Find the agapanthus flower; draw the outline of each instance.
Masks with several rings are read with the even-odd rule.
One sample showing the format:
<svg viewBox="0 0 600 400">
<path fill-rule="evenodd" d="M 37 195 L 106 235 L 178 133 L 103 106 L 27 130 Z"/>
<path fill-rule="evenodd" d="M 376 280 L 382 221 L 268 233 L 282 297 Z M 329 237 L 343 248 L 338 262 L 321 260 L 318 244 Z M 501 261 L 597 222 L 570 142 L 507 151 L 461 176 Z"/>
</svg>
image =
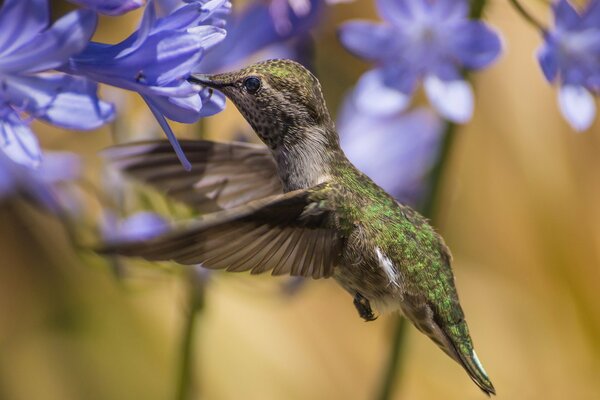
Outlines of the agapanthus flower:
<svg viewBox="0 0 600 400">
<path fill-rule="evenodd" d="M 40 164 L 41 152 L 36 137 L 27 125 L 31 119 L 39 119 L 64 128 L 81 129 L 94 129 L 111 119 L 114 113 L 112 106 L 98 100 L 96 85 L 80 77 L 74 77 L 61 73 L 44 72 L 60 67 L 73 55 L 85 48 L 96 27 L 97 18 L 95 12 L 88 10 L 78 10 L 67 14 L 49 26 L 49 8 L 46 0 L 6 0 L 0 10 L 0 150 L 17 162 L 32 168 Z"/>
<path fill-rule="evenodd" d="M 283 48 L 278 46 L 292 39 L 302 38 L 312 28 L 316 25 L 320 11 L 319 0 L 312 0 L 310 4 L 315 3 L 306 14 L 300 16 L 288 9 L 284 17 L 288 24 L 286 30 L 282 31 L 277 28 L 278 21 L 271 13 L 271 5 L 260 1 L 251 3 L 243 11 L 232 14 L 227 21 L 228 31 L 227 37 L 210 51 L 209 56 L 203 59 L 198 67 L 198 72 L 212 73 L 239 67 L 238 63 L 259 52 L 263 52 L 263 58 L 277 58 L 282 57 L 299 59 L 299 52 L 287 45 Z"/>
<path fill-rule="evenodd" d="M 190 166 L 165 118 L 184 123 L 192 123 L 202 117 L 214 114 L 224 109 L 225 100 L 221 94 L 204 89 L 199 92 L 197 87 L 188 83 L 186 79 L 196 68 L 206 51 L 224 39 L 226 32 L 221 28 L 211 24 L 214 14 L 230 8 L 230 4 L 225 0 L 196 1 L 174 8 L 169 15 L 160 17 L 157 13 L 154 2 L 149 0 L 138 30 L 122 42 L 114 45 L 92 42 L 80 53 L 72 57 L 69 64 L 65 69 L 69 72 L 82 75 L 99 82 L 138 92 L 146 102 L 162 127 L 186 169 Z"/>
<path fill-rule="evenodd" d="M 103 14 L 112 16 L 121 15 L 141 7 L 145 4 L 145 0 L 68 0 L 74 3 L 93 10 Z"/>
<path fill-rule="evenodd" d="M 501 43 L 498 35 L 485 23 L 468 19 L 468 2 L 464 0 L 377 0 L 378 9 L 385 22 L 353 21 L 344 24 L 340 30 L 340 39 L 346 48 L 356 55 L 376 63 L 376 68 L 364 74 L 358 83 L 357 106 L 370 111 L 397 112 L 407 107 L 419 83 L 423 82 L 426 94 L 435 109 L 444 117 L 452 121 L 462 123 L 470 120 L 473 109 L 473 95 L 471 85 L 462 78 L 461 69 L 477 70 L 489 66 L 501 53 Z"/>
<path fill-rule="evenodd" d="M 354 93 L 345 99 L 338 117 L 337 122 L 342 148 L 353 164 L 401 202 L 416 206 L 427 189 L 426 178 L 437 156 L 443 129 L 443 124 L 440 118 L 429 109 L 420 108 L 404 113 L 397 113 L 385 115 L 367 113 L 356 107 Z"/>
<path fill-rule="evenodd" d="M 167 232 L 170 226 L 167 220 L 161 216 L 153 212 L 145 211 L 141 211 L 133 214 L 123 219 L 118 219 L 112 212 L 107 212 L 104 219 L 101 227 L 103 239 L 108 242 L 135 241 L 147 240 Z"/>
<path fill-rule="evenodd" d="M 79 177 L 81 166 L 80 158 L 73 153 L 61 152 L 46 152 L 38 168 L 32 169 L 9 158 L 4 152 L 0 152 L 0 200 L 18 195 L 22 196 L 47 210 L 54 212 L 64 211 L 64 201 L 66 193 L 62 191 L 61 184 L 73 181 Z"/>
<path fill-rule="evenodd" d="M 590 127 L 595 117 L 596 109 L 593 94 L 600 94 L 600 0 L 590 0 L 583 12 L 579 13 L 571 6 L 567 0 L 560 0 L 553 5 L 554 19 L 554 27 L 544 32 L 545 42 L 539 51 L 538 56 L 541 67 L 546 78 L 551 83 L 558 82 L 560 86 L 558 97 L 560 109 L 563 115 L 576 130 L 581 131 Z"/>
</svg>

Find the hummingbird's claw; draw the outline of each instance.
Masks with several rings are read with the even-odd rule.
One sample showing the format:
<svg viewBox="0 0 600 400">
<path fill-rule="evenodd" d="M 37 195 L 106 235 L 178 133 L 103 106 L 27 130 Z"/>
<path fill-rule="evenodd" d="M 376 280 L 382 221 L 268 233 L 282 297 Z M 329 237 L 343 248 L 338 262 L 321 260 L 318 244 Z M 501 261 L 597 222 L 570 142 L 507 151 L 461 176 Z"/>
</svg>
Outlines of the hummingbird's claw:
<svg viewBox="0 0 600 400">
<path fill-rule="evenodd" d="M 363 296 L 359 293 L 356 293 L 354 300 L 354 304 L 358 312 L 360 317 L 364 319 L 366 322 L 373 321 L 377 319 L 372 310 L 369 300 Z"/>
</svg>

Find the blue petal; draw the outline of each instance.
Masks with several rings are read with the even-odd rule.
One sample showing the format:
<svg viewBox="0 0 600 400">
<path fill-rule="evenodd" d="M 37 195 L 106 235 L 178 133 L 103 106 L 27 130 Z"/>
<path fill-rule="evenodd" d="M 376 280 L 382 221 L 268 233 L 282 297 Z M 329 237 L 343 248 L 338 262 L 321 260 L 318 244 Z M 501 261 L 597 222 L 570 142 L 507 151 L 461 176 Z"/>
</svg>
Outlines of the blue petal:
<svg viewBox="0 0 600 400">
<path fill-rule="evenodd" d="M 215 13 L 221 11 L 226 12 L 230 9 L 227 0 L 211 0 L 203 4 L 202 2 L 194 2 L 182 6 L 168 13 L 168 17 L 162 18 L 158 20 L 153 32 L 159 32 L 163 30 L 181 30 L 195 27 L 200 23 L 205 21 Z"/>
<path fill-rule="evenodd" d="M 226 39 L 211 50 L 210 57 L 205 57 L 198 66 L 197 71 L 208 72 L 216 72 L 233 65 L 267 46 L 304 34 L 316 24 L 321 7 L 311 5 L 310 12 L 300 17 L 289 10 L 289 28 L 283 33 L 277 30 L 267 5 L 256 2 L 244 10 L 241 15 L 231 18 Z"/>
<path fill-rule="evenodd" d="M 431 12 L 432 18 L 446 22 L 451 21 L 459 21 L 464 20 L 467 16 L 469 10 L 469 6 L 466 0 L 436 0 L 431 3 Z"/>
<path fill-rule="evenodd" d="M 28 42 L 35 36 L 44 30 L 47 26 L 49 22 L 49 13 L 47 0 L 5 0 L 4 4 L 0 10 L 0 58 L 5 55 Z"/>
<path fill-rule="evenodd" d="M 191 164 L 186 157 L 177 139 L 165 118 L 162 114 L 159 108 L 152 99 L 146 96 L 142 95 L 142 97 L 145 101 L 149 107 L 151 111 L 159 123 L 165 133 L 175 152 L 177 156 L 185 170 L 190 171 L 191 169 Z"/>
<path fill-rule="evenodd" d="M 544 75 L 548 82 L 552 83 L 556 78 L 558 74 L 559 68 L 558 61 L 556 56 L 555 47 L 547 43 L 542 46 L 538 52 L 537 57 L 541 68 Z"/>
<path fill-rule="evenodd" d="M 466 67 L 472 69 L 480 69 L 486 67 L 496 60 L 500 54 L 501 50 L 501 43 L 499 35 L 487 25 L 481 22 L 470 21 L 466 21 L 459 24 L 454 30 L 453 34 L 450 38 L 452 51 L 455 57 Z"/>
<path fill-rule="evenodd" d="M 348 50 L 358 56 L 370 60 L 378 60 L 389 57 L 390 53 L 395 52 L 398 46 L 397 39 L 398 32 L 389 26 L 365 21 L 352 21 L 343 24 L 338 32 L 339 39 Z"/>
<path fill-rule="evenodd" d="M 69 129 L 88 130 L 97 128 L 113 120 L 115 115 L 114 105 L 100 100 L 97 96 L 97 85 L 89 80 L 82 78 L 68 76 L 64 76 L 59 83 L 63 90 L 55 97 L 47 111 L 38 118 L 54 125 Z"/>
<path fill-rule="evenodd" d="M 412 95 L 411 93 L 404 93 L 392 87 L 386 85 L 384 71 L 376 69 L 367 72 L 360 78 L 353 93 L 353 97 L 356 107 L 362 112 L 385 115 L 390 114 L 397 113 L 407 108 L 410 102 Z"/>
<path fill-rule="evenodd" d="M 82 168 L 82 159 L 76 154 L 68 152 L 47 151 L 44 155 L 42 163 L 36 173 L 40 181 L 46 184 L 50 185 L 62 182 L 72 181 L 79 178 L 81 176 Z"/>
<path fill-rule="evenodd" d="M 132 53 L 124 57 L 116 56 L 112 47 L 96 44 L 92 44 L 81 54 L 72 58 L 70 65 L 66 68 L 75 73 L 82 74 L 100 82 L 127 89 L 141 92 L 147 90 L 149 86 L 165 86 L 176 80 L 182 81 L 188 76 L 203 54 L 201 50 L 212 45 L 223 38 L 225 33 L 222 29 L 211 26 L 203 26 L 181 32 L 173 31 L 164 31 L 149 36 L 142 46 Z"/>
<path fill-rule="evenodd" d="M 138 30 L 128 38 L 121 45 L 125 49 L 118 53 L 117 57 L 124 57 L 133 52 L 137 50 L 142 46 L 149 35 L 151 31 L 153 26 L 156 22 L 156 13 L 155 8 L 150 3 L 144 10 L 144 11 Z M 133 39 L 133 43 L 129 44 L 125 47 L 124 45 L 124 44 L 129 42 Z"/>
<path fill-rule="evenodd" d="M 463 80 L 444 81 L 435 76 L 427 76 L 424 81 L 424 85 L 425 91 L 434 108 L 444 117 L 449 120 L 458 123 L 464 123 L 470 120 L 472 116 L 474 105 L 474 98 L 472 89 L 469 83 Z"/>
<path fill-rule="evenodd" d="M 555 21 L 556 26 L 564 30 L 570 30 L 574 28 L 579 24 L 581 20 L 581 16 L 577 12 L 567 0 L 558 0 L 553 6 Z"/>
<path fill-rule="evenodd" d="M 202 100 L 202 108 L 199 114 L 203 117 L 211 116 L 220 112 L 225 108 L 226 101 L 226 97 L 220 92 L 215 91 L 211 91 L 206 88 L 200 92 L 200 96 Z"/>
<path fill-rule="evenodd" d="M 6 156 L 0 150 L 0 200 L 14 193 L 17 183 L 14 176 L 12 172 L 12 166 L 14 163 Z"/>
<path fill-rule="evenodd" d="M 97 85 L 83 78 L 75 77 L 64 74 L 44 74 L 33 76 L 17 76 L 6 82 L 3 97 L 14 106 L 28 113 L 34 117 L 67 129 L 94 129 L 111 120 L 114 116 L 114 109 L 112 105 L 99 100 L 96 94 Z"/>
<path fill-rule="evenodd" d="M 59 67 L 67 61 L 70 56 L 83 50 L 89 41 L 96 27 L 97 17 L 95 13 L 89 10 L 76 10 L 62 17 L 49 29 L 35 36 L 26 44 L 15 50 L 11 53 L 0 58 L 0 71 L 7 73 L 34 73 Z"/>
<path fill-rule="evenodd" d="M 169 230 L 169 226 L 168 221 L 157 214 L 150 212 L 140 212 L 130 216 L 122 221 L 116 222 L 110 214 L 107 222 L 106 220 L 102 229 L 105 240 L 110 241 L 138 241 L 147 240 L 165 233 Z"/>
<path fill-rule="evenodd" d="M 600 29 L 600 1 L 595 0 L 591 0 L 587 2 L 587 7 L 582 17 L 582 28 L 596 29 Z"/>
<path fill-rule="evenodd" d="M 591 126 L 595 118 L 596 112 L 596 106 L 593 97 L 590 92 L 581 86 L 564 85 L 560 89 L 558 99 L 561 112 L 573 128 L 577 131 L 585 131 Z"/>
<path fill-rule="evenodd" d="M 121 15 L 138 8 L 144 5 L 145 1 L 143 0 L 68 0 L 70 1 L 103 14 L 112 16 Z"/>
<path fill-rule="evenodd" d="M 154 96 L 146 95 L 146 97 L 151 99 L 154 105 L 160 113 L 167 118 L 178 122 L 187 123 L 194 123 L 201 117 L 200 113 L 203 106 L 200 96 L 196 95 L 181 98 L 161 96 Z"/>
<path fill-rule="evenodd" d="M 376 2 L 379 14 L 385 19 L 395 25 L 401 26 L 413 20 L 426 14 L 430 7 L 431 7 L 428 1 L 418 0 L 378 0 Z"/>
<path fill-rule="evenodd" d="M 0 116 L 0 150 L 16 163 L 31 168 L 38 168 L 42 159 L 42 153 L 37 138 L 28 126 L 23 123 L 16 114 L 5 108 Z"/>
</svg>

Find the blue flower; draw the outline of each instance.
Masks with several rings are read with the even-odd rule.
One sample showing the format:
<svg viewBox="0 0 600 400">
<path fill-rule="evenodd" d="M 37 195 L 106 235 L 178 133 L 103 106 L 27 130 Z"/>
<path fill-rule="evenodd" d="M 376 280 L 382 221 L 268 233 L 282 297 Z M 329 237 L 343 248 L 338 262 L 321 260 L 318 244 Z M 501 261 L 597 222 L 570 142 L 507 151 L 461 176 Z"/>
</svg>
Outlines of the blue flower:
<svg viewBox="0 0 600 400">
<path fill-rule="evenodd" d="M 94 12 L 87 10 L 79 10 L 67 14 L 48 27 L 49 13 L 47 0 L 6 0 L 0 11 L 0 150 L 17 162 L 30 167 L 36 167 L 41 162 L 41 151 L 34 135 L 28 127 L 28 121 L 34 118 L 65 128 L 80 129 L 93 129 L 110 120 L 114 115 L 112 106 L 98 100 L 96 93 L 97 89 L 96 85 L 82 78 L 74 77 L 59 73 L 42 73 L 59 67 L 66 62 L 70 56 L 79 52 L 86 46 L 95 29 L 97 18 Z M 28 120 L 22 120 L 23 113 L 30 115 Z"/>
<path fill-rule="evenodd" d="M 426 190 L 425 179 L 437 157 L 443 129 L 442 120 L 431 111 L 422 107 L 409 112 L 385 115 L 368 113 L 357 107 L 355 94 L 351 94 L 345 99 L 338 117 L 337 122 L 342 148 L 353 164 L 400 201 L 413 205 L 417 204 Z"/>
<path fill-rule="evenodd" d="M 137 241 L 147 240 L 167 232 L 170 226 L 167 220 L 159 215 L 152 212 L 144 211 L 133 214 L 122 220 L 118 220 L 113 213 L 107 212 L 104 219 L 102 228 L 102 236 L 108 242 Z"/>
<path fill-rule="evenodd" d="M 298 53 L 288 46 L 278 46 L 291 39 L 303 37 L 310 29 L 316 25 L 321 9 L 320 0 L 306 0 L 309 4 L 309 11 L 299 16 L 290 9 L 285 9 L 286 13 L 276 16 L 272 14 L 272 4 L 265 4 L 261 2 L 255 2 L 246 7 L 242 12 L 231 15 L 227 22 L 228 28 L 228 34 L 224 41 L 211 49 L 209 56 L 203 59 L 197 68 L 198 72 L 212 73 L 234 68 L 242 61 L 249 57 L 261 52 L 260 58 L 298 58 Z M 287 28 L 283 31 L 278 27 L 282 22 L 282 18 L 285 22 Z"/>
<path fill-rule="evenodd" d="M 154 3 L 149 1 L 138 30 L 122 42 L 114 45 L 92 42 L 80 53 L 72 57 L 69 64 L 64 69 L 69 72 L 87 77 L 95 81 L 138 92 L 143 98 L 167 135 L 177 154 L 186 169 L 191 168 L 165 118 L 184 123 L 192 123 L 202 117 L 214 114 L 224 109 L 225 99 L 221 94 L 204 89 L 199 92 L 197 87 L 188 83 L 186 79 L 199 63 L 205 52 L 225 38 L 225 30 L 211 24 L 215 22 L 214 17 L 229 9 L 229 3 L 224 0 L 194 1 L 171 10 L 170 14 L 163 17 L 158 16 Z"/>
<path fill-rule="evenodd" d="M 80 158 L 73 153 L 59 152 L 46 152 L 38 168 L 34 170 L 11 159 L 4 153 L 0 151 L 0 201 L 7 198 L 20 195 L 49 211 L 57 213 L 65 209 L 66 194 L 60 185 L 74 180 L 79 177 L 81 166 Z"/>
<path fill-rule="evenodd" d="M 358 85 L 357 106 L 362 109 L 383 113 L 396 112 L 407 107 L 419 83 L 423 81 L 425 91 L 434 108 L 443 116 L 451 121 L 463 123 L 470 119 L 473 111 L 473 95 L 471 86 L 461 77 L 461 69 L 479 69 L 489 66 L 501 53 L 501 43 L 498 35 L 483 22 L 468 20 L 468 3 L 464 0 L 377 0 L 379 12 L 387 22 L 382 24 L 365 21 L 351 21 L 342 26 L 339 33 L 341 41 L 348 50 L 358 56 L 376 63 L 377 67 L 362 76 Z"/>
<path fill-rule="evenodd" d="M 596 109 L 592 93 L 600 93 L 600 0 L 591 0 L 583 12 L 579 13 L 565 0 L 559 0 L 553 7 L 555 25 L 553 29 L 544 32 L 545 42 L 539 51 L 538 57 L 543 73 L 549 82 L 559 82 L 560 86 L 558 97 L 561 112 L 574 129 L 582 131 L 590 127 L 595 117 Z"/>
<path fill-rule="evenodd" d="M 68 0 L 70 1 L 98 12 L 107 15 L 115 16 L 116 15 L 121 15 L 138 8 L 144 5 L 145 0 Z"/>
</svg>

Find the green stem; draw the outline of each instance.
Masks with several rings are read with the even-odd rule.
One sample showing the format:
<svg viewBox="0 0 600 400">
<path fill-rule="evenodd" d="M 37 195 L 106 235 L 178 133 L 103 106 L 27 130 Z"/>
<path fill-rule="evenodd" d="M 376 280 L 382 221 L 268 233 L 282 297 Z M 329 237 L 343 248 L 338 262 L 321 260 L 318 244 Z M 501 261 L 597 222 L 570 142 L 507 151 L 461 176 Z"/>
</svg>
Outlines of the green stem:
<svg viewBox="0 0 600 400">
<path fill-rule="evenodd" d="M 407 322 L 405 318 L 398 316 L 395 321 L 394 328 L 388 361 L 384 374 L 382 383 L 376 399 L 383 400 L 391 399 L 395 388 L 398 383 L 398 377 L 401 371 L 400 355 L 402 354 L 402 348 L 406 332 Z"/>
<path fill-rule="evenodd" d="M 204 283 L 200 281 L 195 270 L 191 268 L 188 276 L 189 288 L 189 300 L 187 313 L 185 317 L 184 325 L 181 340 L 179 362 L 180 363 L 178 385 L 175 400 L 188 400 L 192 398 L 193 381 L 192 376 L 195 370 L 193 366 L 194 340 L 194 335 L 196 327 L 197 319 L 204 306 Z"/>
<path fill-rule="evenodd" d="M 443 172 L 447 164 L 454 141 L 455 137 L 456 125 L 450 122 L 446 122 L 446 123 L 439 155 L 434 165 L 431 170 L 429 178 L 429 193 L 421 207 L 421 213 L 426 217 L 434 220 L 437 203 L 441 189 L 441 184 Z"/>
<path fill-rule="evenodd" d="M 543 33 L 547 32 L 547 28 L 535 17 L 525 9 L 521 3 L 517 0 L 509 0 L 509 1 L 515 10 L 530 24 L 541 31 Z"/>
</svg>

